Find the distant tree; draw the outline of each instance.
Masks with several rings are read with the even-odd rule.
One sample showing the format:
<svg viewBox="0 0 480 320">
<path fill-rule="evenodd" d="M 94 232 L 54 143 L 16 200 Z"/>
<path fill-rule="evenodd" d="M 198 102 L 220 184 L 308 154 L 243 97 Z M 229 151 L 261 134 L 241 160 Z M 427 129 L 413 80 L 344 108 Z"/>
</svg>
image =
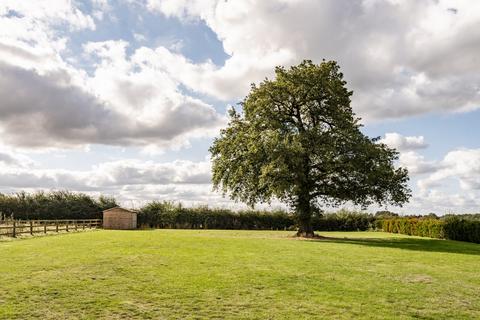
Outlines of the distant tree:
<svg viewBox="0 0 480 320">
<path fill-rule="evenodd" d="M 439 218 L 438 215 L 432 212 L 431 212 L 426 215 L 425 216 L 425 217 L 433 219 L 437 219 Z"/>
<path fill-rule="evenodd" d="M 117 207 L 118 205 L 115 198 L 112 196 L 108 196 L 100 195 L 97 201 L 96 201 L 98 206 L 101 211 L 112 208 Z"/>
<path fill-rule="evenodd" d="M 386 210 L 380 210 L 382 211 L 377 211 L 375 214 L 375 218 L 379 218 L 394 217 L 398 217 L 399 215 L 399 214 Z"/>
<path fill-rule="evenodd" d="M 365 207 L 372 203 L 401 205 L 409 199 L 410 191 L 407 187 L 408 174 L 405 168 L 394 168 L 394 161 L 399 157 L 396 151 L 379 142 L 379 138 L 370 139 L 360 131 L 359 119 L 354 114 L 350 105 L 352 92 L 348 90 L 336 62 L 330 61 L 317 65 L 308 60 L 288 69 L 279 66 L 275 70 L 276 78 L 272 80 L 266 79 L 258 85 L 252 84 L 250 94 L 240 103 L 244 112 L 237 112 L 234 108 L 229 112 L 230 118 L 229 124 L 211 146 L 213 180 L 214 188 L 235 199 L 251 205 L 276 198 L 290 205 L 294 210 L 298 226 L 298 236 L 313 237 L 314 233 L 311 221 L 312 215 L 326 205 L 339 205 L 348 201 Z"/>
</svg>

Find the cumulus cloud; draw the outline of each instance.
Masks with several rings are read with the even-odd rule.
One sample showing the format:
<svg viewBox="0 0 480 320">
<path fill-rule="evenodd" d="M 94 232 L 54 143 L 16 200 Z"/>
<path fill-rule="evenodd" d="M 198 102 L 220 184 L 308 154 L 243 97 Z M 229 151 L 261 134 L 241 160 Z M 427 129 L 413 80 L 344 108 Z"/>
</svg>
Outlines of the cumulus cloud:
<svg viewBox="0 0 480 320">
<path fill-rule="evenodd" d="M 478 212 L 478 208 L 480 205 L 478 195 L 452 192 L 441 190 L 433 189 L 428 192 L 415 194 L 411 200 L 401 211 L 406 214 L 424 214 L 432 212 L 442 215 L 445 214 L 468 213 L 474 213 Z"/>
<path fill-rule="evenodd" d="M 217 130 L 223 123 L 223 117 L 210 106 L 196 99 L 186 97 L 174 92 L 169 98 L 157 89 L 162 84 L 150 84 L 147 79 L 137 82 L 127 77 L 117 81 L 100 76 L 100 81 L 112 80 L 104 90 L 112 95 L 111 100 L 104 99 L 74 84 L 69 73 L 64 70 L 54 71 L 41 75 L 32 70 L 0 64 L 0 94 L 3 98 L 0 107 L 2 114 L 0 124 L 4 133 L 2 139 L 4 143 L 27 147 L 66 147 L 91 143 L 117 145 L 127 145 L 143 146 L 151 144 L 162 147 L 184 144 L 187 139 L 194 136 L 201 136 Z M 120 102 L 116 105 L 110 104 L 116 99 Z"/>
<path fill-rule="evenodd" d="M 70 26 L 71 31 L 84 28 L 96 28 L 89 16 L 84 14 L 70 2 L 58 0 L 52 3 L 52 14 L 46 1 L 40 1 L 31 7 L 21 5 L 15 6 L 8 1 L 0 6 L 0 94 L 2 98 L 0 105 L 0 128 L 2 132 L 1 143 L 30 148 L 44 148 L 48 147 L 67 148 L 90 144 L 98 144 L 147 147 L 151 150 L 182 147 L 189 144 L 190 139 L 214 135 L 225 122 L 224 116 L 218 112 L 210 105 L 181 93 L 178 88 L 179 84 L 166 73 L 135 62 L 124 54 L 129 43 L 119 40 L 84 44 L 84 57 L 94 68 L 93 75 L 66 62 L 62 55 L 68 51 L 66 47 L 67 41 L 56 28 L 58 24 Z M 95 5 L 100 7 L 107 4 L 103 1 L 97 1 Z M 34 28 L 37 24 L 40 31 Z"/>
<path fill-rule="evenodd" d="M 386 133 L 384 138 L 378 141 L 383 143 L 399 151 L 407 151 L 427 148 L 428 146 L 423 136 L 404 136 L 400 134 L 396 133 Z"/>
<path fill-rule="evenodd" d="M 441 162 L 440 168 L 426 178 L 419 181 L 418 184 L 420 188 L 424 191 L 452 181 L 457 183 L 463 191 L 474 192 L 480 191 L 480 149 L 461 149 L 449 152 Z"/>
<path fill-rule="evenodd" d="M 413 176 L 432 172 L 438 169 L 438 163 L 434 161 L 427 161 L 422 155 L 418 153 L 419 150 L 427 148 L 428 145 L 423 136 L 404 136 L 398 133 L 386 133 L 384 137 L 377 142 L 385 144 L 388 146 L 395 149 L 399 152 L 399 165 L 408 169 L 410 175 Z"/>
<path fill-rule="evenodd" d="M 436 171 L 439 167 L 438 163 L 434 161 L 429 161 L 425 160 L 424 156 L 421 155 L 416 152 L 412 151 L 408 151 L 400 153 L 399 160 L 399 165 L 408 169 L 409 173 L 411 176 L 429 173 Z"/>
<path fill-rule="evenodd" d="M 210 161 L 196 162 L 180 160 L 163 163 L 156 163 L 151 161 L 143 162 L 136 160 L 118 160 L 120 161 L 107 162 L 99 164 L 86 171 L 80 171 L 60 169 L 41 169 L 33 167 L 17 166 L 13 165 L 0 168 L 0 187 L 21 188 L 41 188 L 70 189 L 80 191 L 100 191 L 119 190 L 127 186 L 170 185 L 196 185 L 200 188 L 210 189 Z M 5 159 L 9 162 L 15 159 L 11 156 Z M 0 161 L 2 161 L 2 153 L 0 153 Z"/>
<path fill-rule="evenodd" d="M 244 1 L 146 0 L 147 8 L 170 17 L 176 17 L 188 23 L 195 19 L 204 21 L 218 36 L 230 57 L 223 66 L 217 66 L 210 62 L 195 64 L 181 56 L 161 49 L 151 53 L 159 56 L 158 60 L 167 61 L 164 67 L 177 70 L 176 77 L 190 88 L 225 99 L 237 98 L 245 95 L 251 82 L 261 80 L 267 75 L 272 75 L 273 66 L 296 64 L 302 59 L 309 58 L 319 62 L 322 58 L 338 60 L 350 85 L 354 90 L 353 103 L 356 111 L 368 120 L 404 117 L 431 112 L 454 111 L 466 111 L 476 109 L 480 106 L 480 82 L 478 56 L 480 48 L 480 32 L 474 27 L 480 23 L 480 4 L 467 1 L 410 1 L 368 0 L 294 1 L 254 0 Z"/>
<path fill-rule="evenodd" d="M 319 61 L 323 58 L 338 60 L 350 85 L 355 91 L 353 103 L 356 111 L 368 119 L 395 118 L 430 112 L 474 110 L 480 105 L 480 76 L 478 58 L 480 32 L 470 27 L 478 24 L 480 5 L 457 1 L 402 1 L 342 0 L 315 2 L 303 0 L 291 1 L 243 1 L 145 0 L 145 8 L 189 23 L 201 19 L 216 33 L 229 57 L 221 67 L 208 60 L 202 63 L 194 63 L 175 50 L 160 46 L 156 48 L 143 47 L 127 51 L 128 43 L 121 40 L 85 43 L 82 57 L 91 68 L 88 73 L 69 64 L 65 56 L 75 60 L 80 53 L 70 52 L 68 34 L 79 30 L 96 28 L 95 19 L 80 10 L 74 2 L 62 0 L 40 1 L 28 5 L 8 0 L 0 4 L 0 76 L 2 96 L 9 92 L 7 101 L 0 106 L 7 116 L 0 121 L 0 128 L 5 134 L 2 142 L 30 147 L 65 147 L 86 144 L 138 145 L 161 148 L 187 145 L 190 138 L 214 135 L 225 120 L 212 106 L 182 93 L 180 85 L 224 100 L 238 99 L 247 93 L 250 83 L 272 75 L 273 66 L 296 64 L 305 57 Z M 109 2 L 95 0 L 92 11 L 111 8 Z M 404 141 L 412 146 L 415 141 Z"/>
</svg>

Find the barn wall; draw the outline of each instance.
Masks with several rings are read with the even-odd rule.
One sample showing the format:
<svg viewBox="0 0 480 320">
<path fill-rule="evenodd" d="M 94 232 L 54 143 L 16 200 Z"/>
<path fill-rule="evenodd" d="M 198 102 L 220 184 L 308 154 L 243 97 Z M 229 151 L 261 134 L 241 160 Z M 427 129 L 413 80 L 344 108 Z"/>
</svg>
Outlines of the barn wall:
<svg viewBox="0 0 480 320">
<path fill-rule="evenodd" d="M 127 211 L 122 209 L 113 209 L 103 213 L 103 225 L 104 229 L 117 229 L 121 230 L 136 229 L 137 227 L 137 214 L 132 212 Z"/>
</svg>

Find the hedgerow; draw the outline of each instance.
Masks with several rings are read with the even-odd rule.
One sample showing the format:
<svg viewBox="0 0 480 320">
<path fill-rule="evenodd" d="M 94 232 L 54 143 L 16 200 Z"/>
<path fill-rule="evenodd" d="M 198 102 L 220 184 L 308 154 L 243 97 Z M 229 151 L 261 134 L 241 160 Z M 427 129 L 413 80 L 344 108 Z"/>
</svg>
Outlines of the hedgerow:
<svg viewBox="0 0 480 320">
<path fill-rule="evenodd" d="M 375 218 L 373 215 L 365 213 L 348 211 L 349 210 L 341 210 L 334 213 L 329 213 L 317 216 L 314 216 L 312 222 L 314 230 L 319 231 L 365 231 L 371 229 L 375 229 Z"/>
<path fill-rule="evenodd" d="M 480 220 L 454 216 L 449 216 L 441 219 L 408 217 L 402 218 L 394 218 L 384 219 L 382 222 L 382 229 L 386 232 L 398 233 L 417 236 L 436 238 L 480 243 Z"/>
<path fill-rule="evenodd" d="M 32 219 L 36 220 L 63 219 L 102 219 L 102 210 L 117 206 L 115 199 L 110 197 L 100 196 L 97 200 L 85 194 L 66 191 L 53 191 L 51 192 L 43 192 L 31 193 L 21 192 L 13 194 L 0 194 L 0 217 L 5 217 L 23 220 Z"/>
<path fill-rule="evenodd" d="M 395 218 L 385 219 L 382 221 L 383 225 L 382 227 L 383 231 L 388 232 L 404 234 L 417 236 L 437 238 L 445 238 L 444 229 L 444 222 L 440 220 L 436 219 L 426 218 L 417 218 L 407 217 L 405 218 Z"/>
<path fill-rule="evenodd" d="M 176 228 L 199 229 L 245 229 L 254 230 L 258 229 L 285 230 L 293 230 L 296 226 L 295 220 L 293 215 L 285 211 L 280 210 L 274 211 L 264 211 L 246 210 L 237 212 L 226 209 L 218 209 L 206 207 L 200 207 L 190 208 L 184 207 L 180 204 L 176 204 L 169 202 L 154 202 L 148 204 L 141 209 L 137 219 L 140 227 L 147 228 Z M 318 215 L 313 218 L 312 225 L 316 231 L 348 231 L 367 230 L 374 227 L 374 216 L 364 213 L 351 212 L 342 210 L 336 213 Z"/>
<path fill-rule="evenodd" d="M 462 241 L 472 242 L 476 243 L 480 243 L 480 220 L 476 219 L 469 219 L 462 217 L 449 216 L 444 219 L 444 231 L 447 239 Z"/>
<path fill-rule="evenodd" d="M 195 229 L 247 229 L 251 230 L 260 229 L 267 229 L 278 230 L 291 229 L 294 225 L 293 217 L 285 211 L 276 211 L 272 212 L 264 211 L 241 211 L 237 212 L 226 209 L 211 208 L 204 206 L 192 208 L 183 207 L 182 205 L 169 202 L 161 202 L 153 201 L 142 208 L 139 213 L 137 220 L 140 227 L 145 228 L 172 228 Z"/>
</svg>

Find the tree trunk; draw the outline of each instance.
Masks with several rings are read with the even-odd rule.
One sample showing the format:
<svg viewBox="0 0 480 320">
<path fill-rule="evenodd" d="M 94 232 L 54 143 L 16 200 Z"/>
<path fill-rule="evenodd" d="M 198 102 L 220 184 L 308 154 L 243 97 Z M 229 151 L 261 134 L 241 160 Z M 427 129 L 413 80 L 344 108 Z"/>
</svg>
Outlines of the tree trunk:
<svg viewBox="0 0 480 320">
<path fill-rule="evenodd" d="M 302 173 L 299 178 L 298 183 L 298 189 L 296 205 L 297 219 L 299 230 L 298 228 L 297 236 L 300 237 L 313 238 L 315 236 L 311 221 L 312 215 L 312 198 L 310 193 L 312 185 L 312 181 L 310 181 L 310 160 L 308 154 L 305 153 L 303 157 L 302 169 Z M 299 120 L 301 123 L 301 116 Z M 306 148 L 309 146 L 306 144 Z M 303 127 L 299 129 L 303 129 Z"/>
<path fill-rule="evenodd" d="M 307 221 L 299 222 L 299 228 L 297 232 L 297 236 L 300 237 L 312 238 L 315 237 L 314 231 L 311 224 L 310 220 Z"/>
<path fill-rule="evenodd" d="M 296 210 L 297 212 L 297 220 L 299 228 L 297 232 L 297 236 L 300 237 L 312 238 L 315 236 L 311 221 L 312 214 L 312 210 L 310 202 L 310 198 L 304 194 L 298 197 Z"/>
</svg>

